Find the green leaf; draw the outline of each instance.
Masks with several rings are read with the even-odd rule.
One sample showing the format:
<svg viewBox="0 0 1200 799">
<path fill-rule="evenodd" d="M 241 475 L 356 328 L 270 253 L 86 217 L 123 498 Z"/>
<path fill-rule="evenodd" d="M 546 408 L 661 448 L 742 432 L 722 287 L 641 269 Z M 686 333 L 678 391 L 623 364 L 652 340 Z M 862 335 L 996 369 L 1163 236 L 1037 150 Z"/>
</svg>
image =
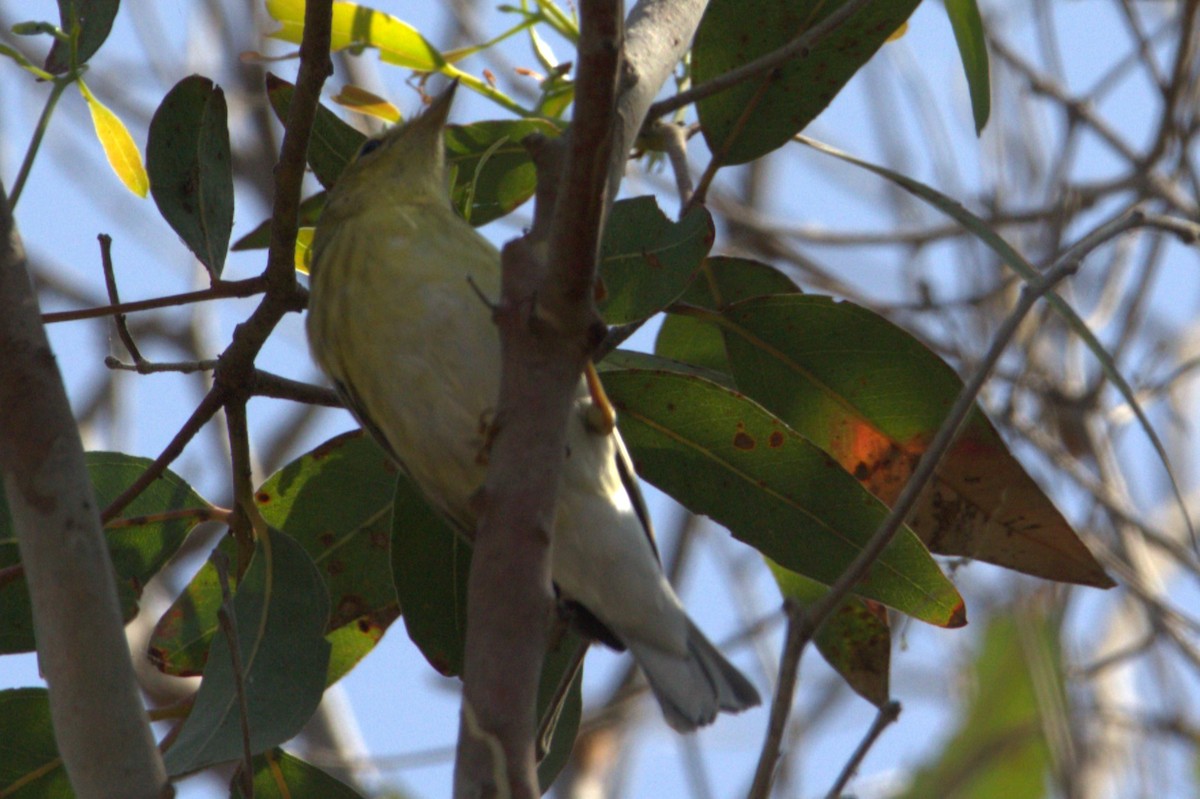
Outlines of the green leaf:
<svg viewBox="0 0 1200 799">
<path fill-rule="evenodd" d="M 923 799 L 927 797 L 970 797 L 974 799 L 1042 799 L 1046 794 L 1046 774 L 1053 761 L 1044 730 L 1061 729 L 1070 722 L 1061 715 L 1066 703 L 1055 623 L 1025 608 L 996 615 L 986 629 L 969 684 L 975 687 L 974 694 L 962 710 L 958 729 L 947 743 L 937 747 L 938 757 L 917 772 L 903 799 Z"/>
<path fill-rule="evenodd" d="M 777 563 L 828 585 L 837 579 L 886 517 L 887 509 L 826 454 L 745 396 L 691 375 L 665 372 L 632 370 L 605 372 L 604 385 L 619 414 L 618 421 L 640 475 L 696 513 L 708 515 Z M 904 527 L 855 590 L 918 619 L 943 626 L 960 626 L 966 622 L 962 599 L 912 532 Z"/>
<path fill-rule="evenodd" d="M 952 27 L 969 87 L 976 133 L 980 134 L 987 123 L 990 113 L 990 86 L 989 63 L 982 21 L 976 0 L 945 0 L 945 8 Z"/>
<path fill-rule="evenodd" d="M 453 529 L 429 504 L 414 483 L 404 474 L 397 480 L 392 553 L 392 566 L 408 634 L 434 669 L 445 676 L 458 676 L 462 673 L 466 627 L 467 584 L 471 565 L 471 549 L 465 538 Z M 549 787 L 569 756 L 576 736 L 581 715 L 581 671 L 575 674 L 554 728 L 549 751 L 538 767 L 543 791 Z M 553 641 L 544 661 L 539 692 L 538 714 L 540 719 L 546 713 L 550 700 L 573 661 L 574 653 L 583 640 L 572 631 L 565 631 Z"/>
<path fill-rule="evenodd" d="M 146 196 L 148 185 L 147 173 L 137 146 L 125 125 L 117 116 L 94 96 L 83 81 L 79 79 L 78 86 L 90 112 L 95 132 L 111 168 L 130 192 L 141 198 Z"/>
<path fill-rule="evenodd" d="M 231 605 L 236 625 L 252 753 L 263 752 L 296 735 L 316 710 L 325 686 L 330 646 L 323 636 L 329 615 L 329 602 L 319 572 L 302 548 L 285 534 L 269 529 L 260 539 Z M 163 760 L 169 774 L 177 776 L 243 756 L 241 716 L 228 640 L 223 633 L 214 639 L 204 677 L 191 711 Z"/>
<path fill-rule="evenodd" d="M 217 572 L 210 559 L 198 571 L 156 624 L 147 649 L 147 657 L 159 670 L 168 675 L 185 677 L 198 676 L 204 671 L 213 637 L 218 629 L 217 612 L 223 598 Z M 231 562 L 236 562 L 237 557 L 235 541 L 229 536 L 224 536 L 216 548 Z M 237 590 L 237 576 L 232 569 L 229 575 L 230 590 Z"/>
<path fill-rule="evenodd" d="M 252 231 L 243 236 L 230 247 L 230 251 L 244 251 L 262 249 L 267 249 L 270 244 L 271 226 L 272 220 L 268 218 L 255 227 Z M 297 221 L 300 228 L 314 226 L 323 210 L 327 196 L 326 191 L 320 191 L 301 202 Z"/>
<path fill-rule="evenodd" d="M 3 749 L 3 764 L 0 770 L 0 794 L 8 799 L 44 799 L 74 796 L 57 750 L 53 731 L 47 690 L 42 688 L 20 688 L 0 691 L 0 741 L 4 741 Z"/>
<path fill-rule="evenodd" d="M 801 136 L 801 142 L 819 151 L 872 172 L 889 180 L 949 216 L 973 234 L 1027 282 L 1039 280 L 1041 274 L 1025 258 L 1002 237 L 993 231 L 986 222 L 973 214 L 958 202 L 928 186 L 891 170 L 863 161 L 837 149 Z M 1056 291 L 1050 291 L 1045 296 L 1046 302 L 1062 317 L 1069 327 L 1085 344 L 1109 381 L 1113 383 L 1132 410 L 1164 467 L 1191 538 L 1195 540 L 1195 529 L 1166 450 L 1133 390 L 1118 368 L 1112 356 L 1084 321 Z"/>
<path fill-rule="evenodd" d="M 740 389 L 828 453 L 884 503 L 894 503 L 963 387 L 960 378 L 944 361 L 913 337 L 875 313 L 850 303 L 812 295 L 780 295 L 750 299 L 725 308 L 721 323 L 734 376 Z M 976 558 L 1049 579 L 1106 587 L 1113 584 L 1063 517 L 1007 449 L 1001 437 L 976 407 L 908 521 L 934 552 Z"/>
<path fill-rule="evenodd" d="M 76 46 L 76 66 L 81 66 L 89 61 L 107 39 L 119 7 L 119 0 L 58 0 L 61 30 L 69 34 L 77 21 L 80 27 L 79 36 Z M 71 68 L 70 43 L 56 39 L 46 59 L 44 66 L 47 71 L 53 74 L 63 74 Z"/>
<path fill-rule="evenodd" d="M 674 360 L 657 355 L 629 350 L 617 349 L 607 355 L 597 366 L 599 373 L 632 369 L 663 371 L 695 376 L 732 390 L 736 389 L 732 376 L 725 372 L 719 372 L 689 363 Z"/>
<path fill-rule="evenodd" d="M 561 134 L 561 125 L 545 120 L 499 120 L 447 126 L 445 133 L 446 164 L 452 178 L 451 189 L 453 203 L 472 225 L 480 226 L 510 213 L 531 197 L 535 189 L 536 173 L 531 157 L 522 143 L 524 137 L 535 134 L 553 138 Z"/>
<path fill-rule="evenodd" d="M 851 595 L 842 600 L 814 636 L 814 643 L 824 659 L 835 669 L 855 692 L 878 707 L 882 707 L 890 697 L 889 681 L 891 638 L 886 610 L 878 604 Z M 783 596 L 805 608 L 814 605 L 828 592 L 826 587 L 797 573 L 790 571 L 767 559 L 768 564 Z"/>
<path fill-rule="evenodd" d="M 600 253 L 599 271 L 607 296 L 597 304 L 607 324 L 623 324 L 645 319 L 661 310 L 682 294 L 689 280 L 711 248 L 715 232 L 710 214 L 702 207 L 693 208 L 679 223 L 672 222 L 659 209 L 654 197 L 646 196 L 617 202 L 611 211 Z"/>
<path fill-rule="evenodd" d="M 550 744 L 543 758 L 538 764 L 538 778 L 542 794 L 547 793 L 572 753 L 582 717 L 582 662 L 577 670 L 573 668 L 578 649 L 586 643 L 578 634 L 567 630 L 553 642 L 546 655 L 540 680 L 537 707 L 537 718 L 545 719 L 548 713 L 557 715 L 550 730 Z M 570 683 L 565 693 L 560 695 L 561 684 L 569 677 Z M 557 699 L 559 703 L 557 707 L 550 706 Z"/>
<path fill-rule="evenodd" d="M 439 513 L 430 506 L 418 488 L 407 476 L 401 475 L 396 482 L 393 515 L 392 562 L 393 576 L 408 634 L 435 670 L 446 676 L 456 676 L 462 673 L 466 624 L 467 581 L 470 567 L 470 547 Z"/>
<path fill-rule="evenodd" d="M 701 308 L 719 309 L 733 302 L 755 296 L 785 293 L 799 293 L 800 289 L 792 280 L 774 267 L 751 259 L 720 256 L 706 258 L 698 275 L 676 302 Z M 698 319 L 679 313 L 668 313 L 660 328 L 655 345 L 655 353 L 663 357 L 692 364 L 727 374 L 729 369 L 724 342 L 719 329 Z"/>
<path fill-rule="evenodd" d="M 359 634 L 348 638 L 344 632 L 337 642 L 362 656 L 383 634 L 400 613 L 390 567 L 392 508 L 397 470 L 385 452 L 359 430 L 335 437 L 280 469 L 254 493 L 262 517 L 300 544 L 318 567 L 332 606 L 327 632 L 347 628 Z M 343 666 L 356 664 L 357 658 L 347 664 L 340 651 L 334 658 Z M 329 684 L 344 675 L 344 671 L 328 675 Z"/>
<path fill-rule="evenodd" d="M 336 682 L 372 649 L 400 612 L 389 566 L 392 498 L 396 471 L 385 454 L 359 430 L 336 437 L 285 466 L 260 487 L 254 497 L 264 519 L 302 546 L 317 568 L 332 606 L 326 632 L 332 648 L 326 685 Z M 150 643 L 150 658 L 163 673 L 190 677 L 204 670 L 211 642 L 218 628 L 217 611 L 222 597 L 214 565 L 206 562 L 158 623 Z M 219 547 L 229 557 L 234 558 L 233 540 L 226 538 Z"/>
<path fill-rule="evenodd" d="M 343 121 L 323 105 L 318 105 L 313 125 L 307 156 L 308 162 L 318 180 L 325 189 L 331 188 L 347 164 L 354 159 L 367 137 Z M 285 125 L 295 86 L 271 73 L 267 73 L 266 84 L 269 102 L 278 120 Z"/>
<path fill-rule="evenodd" d="M 123 618 L 127 621 L 136 616 L 143 587 L 172 557 L 195 526 L 211 518 L 211 506 L 173 472 L 166 471 L 106 526 L 105 533 L 120 595 Z M 0 653 L 31 651 L 35 648 L 31 611 L 24 573 L 20 569 L 15 530 L 0 491 L 0 569 L 14 568 L 8 579 L 0 580 Z M 97 507 L 103 508 L 135 482 L 150 464 L 150 460 L 117 453 L 93 452 L 85 455 Z"/>
<path fill-rule="evenodd" d="M 340 781 L 316 767 L 276 747 L 253 758 L 253 799 L 362 799 L 361 795 Z M 244 799 L 239 778 L 235 776 L 231 783 L 230 796 L 239 799 Z"/>
<path fill-rule="evenodd" d="M 151 120 L 147 150 L 151 191 L 161 214 L 214 278 L 220 278 L 228 249 L 234 213 L 233 179 L 226 104 L 223 91 L 207 78 L 195 74 L 178 82 L 165 97 Z"/>
<path fill-rule="evenodd" d="M 707 146 L 724 165 L 749 162 L 785 144 L 827 106 L 852 76 L 908 18 L 920 0 L 878 0 L 869 3 L 811 48 L 806 56 L 797 56 L 783 66 L 747 80 L 698 102 L 698 113 Z M 693 83 L 699 85 L 783 47 L 844 4 L 843 0 L 711 0 L 696 35 L 692 59 Z"/>
</svg>

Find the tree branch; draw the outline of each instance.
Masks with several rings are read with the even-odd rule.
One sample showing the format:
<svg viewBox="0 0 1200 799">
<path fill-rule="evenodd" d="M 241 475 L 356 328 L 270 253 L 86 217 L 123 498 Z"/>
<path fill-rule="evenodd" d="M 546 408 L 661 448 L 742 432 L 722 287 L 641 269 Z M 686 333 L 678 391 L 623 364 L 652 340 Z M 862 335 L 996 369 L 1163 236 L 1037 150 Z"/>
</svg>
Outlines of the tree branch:
<svg viewBox="0 0 1200 799">
<path fill-rule="evenodd" d="M 41 671 L 49 685 L 49 701 L 57 746 L 74 791 L 80 797 L 129 797 L 150 799 L 172 794 L 141 700 L 124 632 L 114 576 L 83 456 L 82 444 L 40 315 L 5 190 L 0 186 L 0 323 L 0 409 L 0 469 L 29 587 Z"/>
<path fill-rule="evenodd" d="M 496 312 L 502 350 L 501 388 L 479 527 L 476 534 L 468 592 L 468 620 L 463 678 L 464 688 L 454 792 L 460 799 L 500 796 L 530 799 L 540 796 L 535 767 L 536 697 L 552 604 L 549 552 L 569 418 L 582 370 L 605 332 L 591 298 L 606 202 L 615 104 L 621 53 L 621 1 L 591 0 L 580 5 L 581 29 L 574 121 L 565 142 L 538 142 L 533 149 L 539 177 L 536 218 L 529 234 L 504 247 L 501 303 Z"/>
</svg>

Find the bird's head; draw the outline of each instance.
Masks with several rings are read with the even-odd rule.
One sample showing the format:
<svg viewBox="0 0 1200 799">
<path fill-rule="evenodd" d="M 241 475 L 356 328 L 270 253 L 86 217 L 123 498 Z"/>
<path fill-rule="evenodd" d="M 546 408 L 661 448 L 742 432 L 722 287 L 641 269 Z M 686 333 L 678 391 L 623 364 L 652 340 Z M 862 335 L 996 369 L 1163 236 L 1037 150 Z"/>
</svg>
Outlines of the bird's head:
<svg viewBox="0 0 1200 799">
<path fill-rule="evenodd" d="M 334 189 L 334 195 L 347 195 L 365 191 L 375 194 L 385 192 L 401 202 L 449 202 L 448 189 L 445 182 L 443 132 L 458 84 L 455 80 L 420 114 L 406 123 L 394 126 L 364 142 L 354 160 L 344 168 Z"/>
</svg>

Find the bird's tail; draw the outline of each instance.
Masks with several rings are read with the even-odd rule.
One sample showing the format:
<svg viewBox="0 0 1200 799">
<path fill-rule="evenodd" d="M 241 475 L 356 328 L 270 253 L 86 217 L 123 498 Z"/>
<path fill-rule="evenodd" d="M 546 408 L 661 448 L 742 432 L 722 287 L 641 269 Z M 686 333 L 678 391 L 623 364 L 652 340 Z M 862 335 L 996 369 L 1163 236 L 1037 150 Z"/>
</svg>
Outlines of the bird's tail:
<svg viewBox="0 0 1200 799">
<path fill-rule="evenodd" d="M 628 647 L 641 667 L 669 725 L 680 732 L 687 732 L 712 723 L 719 711 L 736 712 L 760 704 L 759 694 L 742 673 L 729 662 L 689 619 L 688 656 L 681 657 L 643 642 L 628 641 Z"/>
</svg>

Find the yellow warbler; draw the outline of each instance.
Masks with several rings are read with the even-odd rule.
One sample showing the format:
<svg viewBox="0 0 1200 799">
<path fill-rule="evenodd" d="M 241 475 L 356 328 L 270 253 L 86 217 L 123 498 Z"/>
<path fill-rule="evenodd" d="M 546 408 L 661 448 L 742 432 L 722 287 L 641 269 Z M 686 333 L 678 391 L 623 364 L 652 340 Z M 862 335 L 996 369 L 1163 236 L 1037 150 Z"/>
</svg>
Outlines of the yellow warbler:
<svg viewBox="0 0 1200 799">
<path fill-rule="evenodd" d="M 418 483 L 432 503 L 462 530 L 473 531 L 477 521 L 470 499 L 486 478 L 479 457 L 499 389 L 500 341 L 489 310 L 477 293 L 499 296 L 500 253 L 453 211 L 444 172 L 443 129 L 454 91 L 453 85 L 419 117 L 366 142 L 331 191 L 313 238 L 308 336 L 315 357 L 362 424 Z M 694 626 L 662 572 L 648 525 L 642 523 L 636 486 L 627 487 L 617 463 L 628 459 L 618 432 L 597 432 L 586 419 L 593 400 L 583 379 L 568 433 L 569 451 L 561 481 L 552 547 L 552 577 L 563 595 L 589 610 L 634 654 L 672 727 L 684 731 L 712 722 L 719 710 L 736 711 L 760 702 L 755 689 Z"/>
</svg>

